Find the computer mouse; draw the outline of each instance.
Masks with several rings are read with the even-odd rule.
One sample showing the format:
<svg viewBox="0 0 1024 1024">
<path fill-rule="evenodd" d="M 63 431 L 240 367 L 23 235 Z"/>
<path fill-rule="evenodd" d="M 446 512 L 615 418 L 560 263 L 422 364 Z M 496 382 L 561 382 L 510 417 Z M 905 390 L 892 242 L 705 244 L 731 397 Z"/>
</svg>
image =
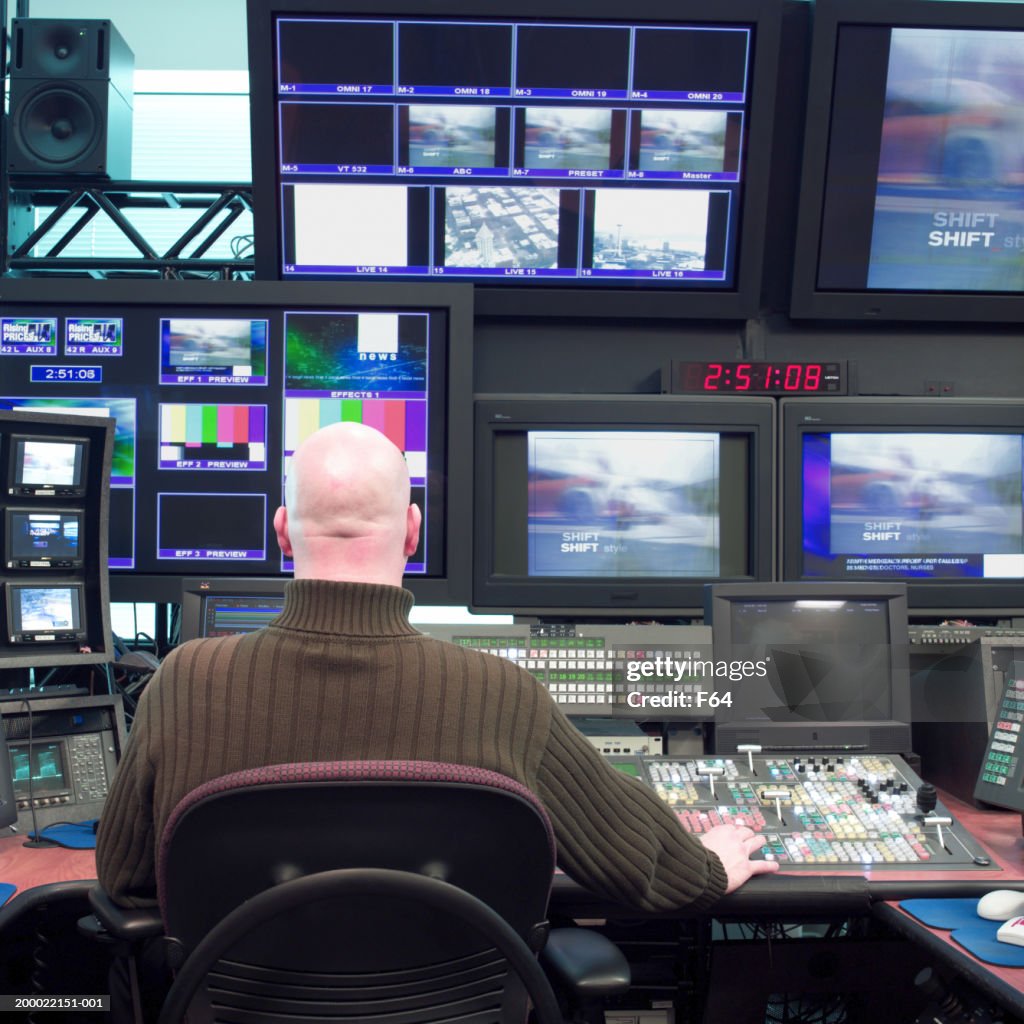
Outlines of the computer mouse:
<svg viewBox="0 0 1024 1024">
<path fill-rule="evenodd" d="M 1024 914 L 1024 892 L 1009 890 L 996 890 L 985 895 L 978 901 L 977 912 L 979 916 L 990 920 L 1001 921 L 1006 921 Z"/>
</svg>

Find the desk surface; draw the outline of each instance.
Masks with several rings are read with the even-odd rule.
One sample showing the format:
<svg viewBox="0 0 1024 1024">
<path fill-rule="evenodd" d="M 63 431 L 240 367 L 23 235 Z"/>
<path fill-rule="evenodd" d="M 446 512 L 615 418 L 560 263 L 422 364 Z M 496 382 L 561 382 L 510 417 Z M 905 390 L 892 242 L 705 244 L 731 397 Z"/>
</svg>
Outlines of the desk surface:
<svg viewBox="0 0 1024 1024">
<path fill-rule="evenodd" d="M 981 810 L 945 795 L 944 802 L 991 854 L 998 871 L 870 871 L 830 872 L 826 875 L 786 873 L 756 878 L 737 893 L 725 898 L 715 909 L 732 915 L 754 911 L 760 903 L 773 904 L 776 916 L 789 893 L 802 896 L 809 901 L 829 901 L 832 912 L 865 910 L 871 899 L 896 899 L 920 894 L 917 889 L 949 887 L 951 896 L 957 888 L 962 896 L 1018 883 L 1024 885 L 1024 839 L 1021 814 L 992 809 Z M 15 884 L 18 893 L 32 887 L 59 881 L 95 879 L 95 850 L 72 850 L 61 848 L 25 848 L 23 835 L 0 837 L 0 881 Z M 610 906 L 562 875 L 556 881 L 552 900 L 561 911 L 587 916 L 636 916 L 636 912 L 623 907 Z"/>
<path fill-rule="evenodd" d="M 56 882 L 94 879 L 96 875 L 95 849 L 73 850 L 59 847 L 43 848 L 26 848 L 24 835 L 9 835 L 0 839 L 0 882 L 14 884 L 17 890 L 11 900 L 17 899 L 18 895 L 33 887 Z"/>
</svg>

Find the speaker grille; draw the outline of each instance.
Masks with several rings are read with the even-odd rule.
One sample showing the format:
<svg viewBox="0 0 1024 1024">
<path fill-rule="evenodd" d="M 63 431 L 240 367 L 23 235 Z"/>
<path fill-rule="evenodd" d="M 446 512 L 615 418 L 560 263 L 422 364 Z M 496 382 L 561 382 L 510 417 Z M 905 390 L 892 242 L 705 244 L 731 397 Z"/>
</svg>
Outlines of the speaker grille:
<svg viewBox="0 0 1024 1024">
<path fill-rule="evenodd" d="M 84 159 L 99 140 L 98 128 L 101 116 L 92 97 L 86 93 L 62 84 L 45 83 L 26 96 L 17 113 L 13 126 L 19 143 L 25 152 L 40 163 L 56 167 L 76 163 Z"/>
</svg>

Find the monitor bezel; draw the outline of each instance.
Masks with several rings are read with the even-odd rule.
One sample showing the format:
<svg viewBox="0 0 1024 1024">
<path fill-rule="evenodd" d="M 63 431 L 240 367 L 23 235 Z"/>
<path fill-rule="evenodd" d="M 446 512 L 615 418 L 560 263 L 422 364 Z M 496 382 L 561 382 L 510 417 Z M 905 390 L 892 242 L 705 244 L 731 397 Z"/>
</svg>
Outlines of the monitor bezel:
<svg viewBox="0 0 1024 1024">
<path fill-rule="evenodd" d="M 11 433 L 8 438 L 9 444 L 7 494 L 22 500 L 58 498 L 63 499 L 85 497 L 89 467 L 89 438 L 69 435 L 31 434 Z M 71 485 L 56 483 L 28 484 L 24 482 L 25 444 L 30 442 L 49 444 L 72 444 L 76 446 L 76 479 Z"/>
<path fill-rule="evenodd" d="M 15 581 L 8 579 L 4 586 L 4 594 L 6 610 L 7 640 L 11 647 L 31 647 L 44 642 L 47 650 L 55 649 L 59 651 L 66 645 L 72 646 L 85 642 L 88 637 L 88 612 L 86 604 L 85 582 L 81 580 L 45 580 L 39 579 Z M 15 629 L 20 623 L 20 603 L 16 607 L 15 593 L 28 590 L 71 590 L 77 602 L 78 627 L 61 631 L 53 630 L 35 630 Z M 38 639 L 57 632 L 74 633 L 75 636 L 51 642 Z"/>
<path fill-rule="evenodd" d="M 829 582 L 803 575 L 803 491 L 802 438 L 805 433 L 853 432 L 861 433 L 910 432 L 968 433 L 974 431 L 997 433 L 1001 430 L 1024 436 L 1024 401 L 1012 399 L 850 397 L 822 400 L 811 398 L 783 399 L 779 409 L 780 477 L 780 568 L 782 580 L 812 583 Z M 1024 615 L 1024 579 L 970 581 L 937 579 L 933 580 L 888 580 L 905 584 L 912 615 L 961 617 L 964 612 L 988 616 Z"/>
<path fill-rule="evenodd" d="M 180 591 L 177 600 L 181 608 L 179 628 L 179 641 L 183 642 L 203 637 L 202 628 L 207 599 L 214 596 L 271 597 L 283 596 L 290 577 L 185 577 L 180 582 Z"/>
<path fill-rule="evenodd" d="M 80 569 L 85 563 L 84 549 L 86 544 L 85 527 L 86 512 L 84 508 L 71 508 L 25 507 L 9 505 L 3 509 L 4 516 L 5 562 L 8 569 L 23 569 L 29 572 L 40 571 L 51 572 L 58 568 L 63 569 Z M 78 550 L 76 556 L 70 560 L 46 558 L 34 560 L 50 563 L 58 560 L 64 563 L 59 567 L 51 564 L 20 567 L 10 565 L 14 554 L 14 536 L 15 518 L 19 515 L 46 515 L 75 516 L 78 522 Z"/>
<path fill-rule="evenodd" d="M 817 730 L 822 748 L 828 747 L 828 732 L 840 736 L 837 746 L 851 745 L 848 738 L 851 730 L 865 732 L 897 729 L 905 734 L 909 750 L 910 730 L 912 720 L 910 683 L 907 592 L 904 584 L 888 582 L 868 583 L 841 581 L 809 582 L 793 582 L 714 584 L 707 586 L 705 594 L 705 623 L 712 627 L 712 642 L 715 659 L 731 659 L 732 641 L 731 607 L 734 602 L 762 601 L 837 600 L 885 601 L 890 640 L 891 692 L 891 717 L 886 720 L 813 723 L 774 723 L 750 722 L 749 729 L 759 729 L 784 737 L 789 730 L 787 726 Z M 745 729 L 747 720 L 733 716 L 729 705 L 722 704 L 716 711 L 715 727 L 722 725 Z"/>
<path fill-rule="evenodd" d="M 336 282 L 140 281 L 64 282 L 56 294 L 52 282 L 42 279 L 0 279 L 0 303 L 12 307 L 35 305 L 61 309 L 105 306 L 150 307 L 155 311 L 173 311 L 174 307 L 207 305 L 218 309 L 271 307 L 280 310 L 302 306 L 327 310 L 348 307 L 355 309 L 443 309 L 447 318 L 447 440 L 445 453 L 446 480 L 444 574 L 436 577 L 405 576 L 402 584 L 423 604 L 466 604 L 469 598 L 471 569 L 469 546 L 452 539 L 467 537 L 471 525 L 472 413 L 473 367 L 473 289 L 469 284 L 438 283 Z M 120 570 L 109 573 L 111 600 L 174 603 L 180 599 L 182 578 L 196 576 L 194 564 L 159 574 Z M 237 566 L 224 575 L 237 576 Z M 292 578 L 282 573 L 282 581 Z"/>
<path fill-rule="evenodd" d="M 772 398 L 651 395 L 540 395 L 478 395 L 475 404 L 474 573 L 472 611 L 522 613 L 548 618 L 629 619 L 642 615 L 666 618 L 699 618 L 703 610 L 703 588 L 710 580 L 705 577 L 672 581 L 644 578 L 614 581 L 589 578 L 500 576 L 492 570 L 495 546 L 494 479 L 497 470 L 491 457 L 492 436 L 510 428 L 521 430 L 573 428 L 573 424 L 607 430 L 694 430 L 744 434 L 750 437 L 748 476 L 750 514 L 747 526 L 749 575 L 729 579 L 772 580 L 774 561 L 775 402 Z"/>
<path fill-rule="evenodd" d="M 847 320 L 855 321 L 1024 322 L 1024 290 L 1016 294 L 981 292 L 958 293 L 857 289 L 843 291 L 818 288 L 817 281 L 832 113 L 836 48 L 841 25 L 1024 30 L 1024 8 L 1017 4 L 971 0 L 818 0 L 815 6 L 803 151 L 789 315 L 796 319 Z"/>
<path fill-rule="evenodd" d="M 700 290 L 647 287 L 498 287 L 476 284 L 476 307 L 479 315 L 502 317 L 557 317 L 743 319 L 755 316 L 760 308 L 764 254 L 768 221 L 769 185 L 783 5 L 779 0 L 733 0 L 721 15 L 700 0 L 680 0 L 669 9 L 656 0 L 642 0 L 629 6 L 628 17 L 614 0 L 553 0 L 522 0 L 504 14 L 485 0 L 400 0 L 375 17 L 473 17 L 555 21 L 573 18 L 591 22 L 676 22 L 749 23 L 755 27 L 756 45 L 750 93 L 752 98 L 742 205 L 742 224 L 736 247 L 733 288 Z M 256 275 L 259 280 L 281 280 L 282 231 L 278 212 L 273 72 L 273 25 L 276 15 L 370 15 L 364 0 L 247 0 L 253 166 L 254 228 L 256 239 Z M 351 277 L 330 277 L 335 281 L 348 281 Z"/>
</svg>

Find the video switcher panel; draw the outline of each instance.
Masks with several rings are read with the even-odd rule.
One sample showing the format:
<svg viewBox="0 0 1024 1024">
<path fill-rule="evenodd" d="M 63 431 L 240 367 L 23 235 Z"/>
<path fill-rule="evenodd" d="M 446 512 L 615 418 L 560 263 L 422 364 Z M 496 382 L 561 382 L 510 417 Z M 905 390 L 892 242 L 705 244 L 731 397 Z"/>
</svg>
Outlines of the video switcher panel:
<svg viewBox="0 0 1024 1024">
<path fill-rule="evenodd" d="M 686 830 L 700 834 L 721 823 L 745 824 L 766 837 L 760 857 L 778 860 L 785 870 L 831 871 L 942 870 L 997 870 L 984 850 L 900 756 L 879 754 L 762 756 L 747 752 L 732 756 L 691 759 L 637 756 L 608 758 L 617 768 L 647 783 L 674 809 Z"/>
<path fill-rule="evenodd" d="M 721 686 L 712 675 L 712 639 L 710 627 L 698 626 L 564 624 L 560 625 L 497 625 L 493 626 L 417 625 L 421 631 L 436 638 L 512 660 L 536 677 L 568 715 L 663 720 L 713 721 L 711 697 Z"/>
</svg>

